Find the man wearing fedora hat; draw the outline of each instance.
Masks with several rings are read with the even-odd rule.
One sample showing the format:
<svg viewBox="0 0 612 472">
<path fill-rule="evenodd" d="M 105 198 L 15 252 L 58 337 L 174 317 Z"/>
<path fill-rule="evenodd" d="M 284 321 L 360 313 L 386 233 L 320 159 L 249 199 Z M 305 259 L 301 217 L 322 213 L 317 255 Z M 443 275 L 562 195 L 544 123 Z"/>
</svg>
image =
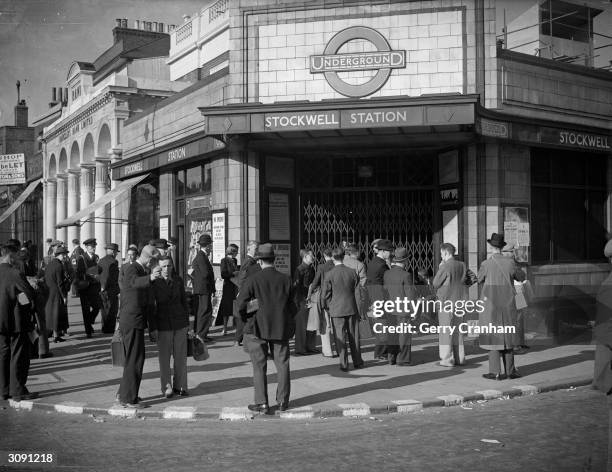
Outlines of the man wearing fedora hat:
<svg viewBox="0 0 612 472">
<path fill-rule="evenodd" d="M 77 258 L 77 265 L 75 283 L 77 287 L 81 304 L 84 327 L 87 338 L 91 338 L 93 334 L 93 325 L 100 309 L 101 304 L 100 295 L 100 284 L 99 279 L 100 269 L 98 265 L 99 260 L 99 256 L 95 253 L 97 242 L 95 238 L 90 238 L 83 242 L 86 249 L 85 253 Z"/>
<path fill-rule="evenodd" d="M 506 327 L 511 326 L 515 328 L 513 333 L 480 333 L 479 338 L 480 347 L 489 351 L 489 373 L 483 375 L 486 379 L 501 380 L 508 378 L 514 379 L 520 376 L 515 368 L 513 350 L 520 342 L 516 328 L 517 316 L 515 298 L 514 280 L 521 282 L 525 279 L 525 273 L 517 267 L 513 259 L 505 257 L 501 254 L 502 249 L 506 244 L 503 234 L 494 233 L 487 241 L 491 257 L 482 262 L 477 275 L 478 283 L 483 284 L 482 295 L 484 302 L 484 309 L 479 318 L 479 324 L 485 326 Z M 501 371 L 501 359 L 503 359 L 504 367 L 504 372 Z"/>
<path fill-rule="evenodd" d="M 118 299 L 120 291 L 119 284 L 119 268 L 118 261 L 116 257 L 119 251 L 119 246 L 115 243 L 109 243 L 105 246 L 106 254 L 98 263 L 101 270 L 100 275 L 100 283 L 101 287 L 100 296 L 101 300 L 102 328 L 102 333 L 111 334 L 114 332 L 118 310 Z"/>
<path fill-rule="evenodd" d="M 413 300 L 417 298 L 412 276 L 406 269 L 406 265 L 408 258 L 408 253 L 406 248 L 396 248 L 391 263 L 391 268 L 383 273 L 384 287 L 388 295 L 388 299 L 395 302 L 395 300 Z M 387 341 L 387 357 L 389 364 L 403 366 L 411 365 L 411 332 L 403 332 L 398 334 L 388 334 Z M 386 313 L 386 324 L 397 326 L 407 326 L 403 324 L 412 322 L 411 313 L 400 312 Z"/>
<path fill-rule="evenodd" d="M 290 391 L 289 340 L 294 334 L 295 330 L 294 318 L 297 312 L 293 296 L 292 281 L 288 276 L 276 270 L 274 266 L 275 254 L 271 244 L 261 244 L 255 258 L 262 269 L 245 280 L 238 296 L 238 312 L 245 323 L 244 330 L 244 343 L 252 361 L 255 396 L 254 404 L 247 405 L 250 410 L 267 414 L 269 410 L 267 386 L 267 370 L 268 348 L 272 349 L 274 362 L 276 367 L 278 384 L 276 395 L 279 411 L 285 411 L 288 407 Z M 247 312 L 247 303 L 252 300 L 257 300 L 257 311 Z"/>
<path fill-rule="evenodd" d="M 68 251 L 64 246 L 56 246 L 54 252 L 54 256 L 49 262 L 45 270 L 44 277 L 45 283 L 48 289 L 48 295 L 45 306 L 46 327 L 53 331 L 54 342 L 63 342 L 62 334 L 68 327 L 68 316 L 66 302 L 67 291 L 70 285 L 65 276 L 65 269 L 63 263 L 67 255 Z"/>
<path fill-rule="evenodd" d="M 465 301 L 467 297 L 467 270 L 464 263 L 455 259 L 455 246 L 449 243 L 444 243 L 440 246 L 441 260 L 440 265 L 432 283 L 442 307 L 438 314 L 439 326 L 457 326 L 463 319 L 457 317 L 452 310 L 445 310 L 444 308 L 459 301 Z M 464 341 L 464 336 L 457 327 L 451 334 L 445 330 L 439 330 L 439 352 L 440 360 L 439 365 L 445 367 L 451 367 L 464 364 L 465 360 Z"/>
<path fill-rule="evenodd" d="M 197 297 L 197 310 L 194 322 L 194 331 L 202 340 L 209 341 L 213 340 L 207 336 L 212 323 L 212 296 L 215 292 L 215 278 L 213 269 L 209 259 L 213 244 L 211 236 L 207 234 L 202 234 L 198 241 L 199 249 L 192 263 L 192 267 L 193 271 L 191 275 L 193 282 L 193 292 Z"/>
</svg>

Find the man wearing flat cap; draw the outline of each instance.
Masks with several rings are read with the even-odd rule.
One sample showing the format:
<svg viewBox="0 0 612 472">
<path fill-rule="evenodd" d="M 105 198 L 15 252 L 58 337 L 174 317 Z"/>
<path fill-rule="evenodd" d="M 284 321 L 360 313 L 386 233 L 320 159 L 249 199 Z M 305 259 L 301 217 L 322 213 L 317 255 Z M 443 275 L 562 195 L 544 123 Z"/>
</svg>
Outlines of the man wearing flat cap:
<svg viewBox="0 0 612 472">
<path fill-rule="evenodd" d="M 100 269 L 98 265 L 99 258 L 95 253 L 97 243 L 95 238 L 90 238 L 83 242 L 86 249 L 85 253 L 77 258 L 77 266 L 75 283 L 77 287 L 81 304 L 84 327 L 87 338 L 91 338 L 93 334 L 93 325 L 100 309 L 101 304 L 100 295 L 100 284 L 99 279 Z"/>
<path fill-rule="evenodd" d="M 376 254 L 368 265 L 366 275 L 366 287 L 370 305 L 377 301 L 383 301 L 387 299 L 387 295 L 384 286 L 384 274 L 389 268 L 387 263 L 393 250 L 393 244 L 388 239 L 377 240 L 374 245 Z M 374 359 L 382 359 L 387 360 L 387 350 L 385 337 L 375 333 L 375 340 Z M 370 317 L 370 322 L 373 328 L 376 319 Z"/>
<path fill-rule="evenodd" d="M 100 283 L 101 289 L 100 296 L 101 300 L 102 328 L 102 332 L 106 334 L 112 334 L 114 331 L 118 309 L 118 297 L 120 292 L 119 283 L 119 268 L 118 261 L 116 257 L 119 251 L 118 245 L 114 243 L 110 243 L 105 246 L 106 254 L 103 258 L 101 258 L 98 264 L 100 268 Z"/>
<path fill-rule="evenodd" d="M 274 266 L 275 254 L 271 244 L 261 244 L 255 257 L 262 270 L 246 279 L 240 290 L 237 301 L 239 314 L 244 322 L 244 344 L 250 355 L 253 366 L 254 396 L 255 402 L 247 407 L 252 411 L 269 414 L 269 407 L 267 387 L 267 369 L 268 349 L 273 350 L 273 360 L 276 366 L 278 383 L 276 395 L 279 411 L 285 411 L 288 407 L 290 391 L 289 340 L 295 334 L 295 323 L 294 318 L 297 312 L 297 308 L 294 303 L 292 284 L 290 277 L 276 270 Z M 248 304 L 255 299 L 257 307 L 249 309 Z"/>
<path fill-rule="evenodd" d="M 215 278 L 213 269 L 209 259 L 213 244 L 211 236 L 207 234 L 202 234 L 198 241 L 199 249 L 192 263 L 192 267 L 193 271 L 191 275 L 193 282 L 193 292 L 197 297 L 198 302 L 197 306 L 197 310 L 194 322 L 194 331 L 200 338 L 206 341 L 213 341 L 207 336 L 212 323 L 212 296 L 215 292 Z"/>
</svg>

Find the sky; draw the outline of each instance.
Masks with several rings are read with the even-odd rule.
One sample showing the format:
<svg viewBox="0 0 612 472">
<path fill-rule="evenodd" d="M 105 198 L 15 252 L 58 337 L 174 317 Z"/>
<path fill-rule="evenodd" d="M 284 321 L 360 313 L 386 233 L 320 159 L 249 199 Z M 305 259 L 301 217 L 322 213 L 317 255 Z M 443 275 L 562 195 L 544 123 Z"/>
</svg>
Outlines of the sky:
<svg viewBox="0 0 612 472">
<path fill-rule="evenodd" d="M 101 53 L 112 45 L 112 30 L 115 24 L 115 18 L 127 18 L 131 27 L 135 18 L 180 25 L 184 14 L 191 15 L 203 6 L 204 0 L 0 0 L 0 126 L 14 124 L 13 108 L 17 101 L 16 80 L 21 81 L 21 98 L 26 100 L 29 107 L 30 122 L 44 113 L 48 108 L 52 87 L 64 87 L 69 66 L 75 61 L 93 62 Z M 528 5 L 532 5 L 534 0 L 499 0 L 497 15 L 497 31 L 501 32 L 503 13 L 505 7 L 507 21 L 511 21 Z M 600 28 L 612 35 L 612 6 L 606 6 L 604 1 L 590 0 L 592 4 L 608 10 L 597 19 Z M 602 50 L 600 61 L 612 59 L 612 47 Z M 605 44 L 612 43 L 610 38 Z"/>
</svg>

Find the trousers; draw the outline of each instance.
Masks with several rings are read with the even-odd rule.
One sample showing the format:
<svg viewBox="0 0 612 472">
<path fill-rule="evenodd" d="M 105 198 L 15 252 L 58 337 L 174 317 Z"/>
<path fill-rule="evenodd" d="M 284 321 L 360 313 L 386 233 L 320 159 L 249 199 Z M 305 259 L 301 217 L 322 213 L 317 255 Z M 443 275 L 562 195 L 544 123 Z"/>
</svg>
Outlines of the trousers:
<svg viewBox="0 0 612 472">
<path fill-rule="evenodd" d="M 118 293 L 105 291 L 100 294 L 101 303 L 102 333 L 111 334 L 114 332 L 117 316 L 119 303 L 118 297 Z"/>
<path fill-rule="evenodd" d="M 125 353 L 125 363 L 119 389 L 119 400 L 124 403 L 136 403 L 139 389 L 142 378 L 145 356 L 145 350 L 144 329 L 132 328 L 127 329 L 121 328 L 123 338 Z"/>
<path fill-rule="evenodd" d="M 160 370 L 161 389 L 163 394 L 168 386 L 178 390 L 187 390 L 187 335 L 188 327 L 176 330 L 158 331 L 157 337 L 158 355 Z M 173 382 L 171 377 L 170 360 L 171 356 L 173 359 L 173 367 L 174 375 Z"/>
<path fill-rule="evenodd" d="M 489 351 L 489 373 L 495 374 L 502 373 L 501 368 L 501 360 L 503 357 L 504 369 L 506 374 L 508 375 L 512 373 L 515 369 L 514 360 L 514 354 L 512 349 L 507 349 L 505 350 L 493 350 Z"/>
<path fill-rule="evenodd" d="M 290 393 L 290 386 L 289 345 L 288 340 L 282 341 L 270 341 L 261 339 L 251 334 L 244 333 L 244 342 L 250 356 L 253 368 L 254 400 L 255 404 L 264 404 L 269 405 L 268 399 L 267 382 L 267 371 L 268 349 L 271 348 L 273 352 L 273 359 L 277 372 L 277 376 L 278 382 L 276 394 L 276 402 L 288 404 Z"/>
<path fill-rule="evenodd" d="M 85 333 L 88 334 L 93 332 L 93 325 L 99 312 L 101 303 L 99 293 L 94 291 L 80 291 L 79 295 L 82 311 Z"/>
<path fill-rule="evenodd" d="M 464 364 L 465 360 L 464 339 L 464 335 L 460 333 L 458 328 L 451 334 L 441 330 L 439 333 L 439 356 L 442 364 L 454 364 L 459 365 Z M 452 312 L 440 311 L 438 314 L 439 326 L 458 326 L 457 319 Z"/>
<path fill-rule="evenodd" d="M 348 368 L 348 355 L 345 337 L 348 341 L 349 347 L 351 352 L 351 356 L 354 366 L 360 366 L 363 362 L 359 344 L 356 339 L 355 333 L 358 329 L 357 325 L 358 321 L 358 316 L 354 315 L 353 316 L 339 317 L 331 317 L 335 340 L 340 362 L 341 368 L 346 369 Z"/>
<path fill-rule="evenodd" d="M 387 339 L 388 359 L 395 362 L 400 365 L 411 364 L 411 335 L 408 331 L 407 333 L 391 334 L 387 334 Z M 402 323 L 410 323 L 411 319 L 411 315 L 390 314 L 387 325 L 403 326 Z"/>
<path fill-rule="evenodd" d="M 207 336 L 213 320 L 212 313 L 212 302 L 210 294 L 198 294 L 198 305 L 194 323 L 194 331 L 202 339 Z"/>
<path fill-rule="evenodd" d="M 0 334 L 0 383 L 3 397 L 11 396 L 15 398 L 28 393 L 26 386 L 30 364 L 30 340 L 28 334 L 19 332 L 11 334 Z"/>
</svg>

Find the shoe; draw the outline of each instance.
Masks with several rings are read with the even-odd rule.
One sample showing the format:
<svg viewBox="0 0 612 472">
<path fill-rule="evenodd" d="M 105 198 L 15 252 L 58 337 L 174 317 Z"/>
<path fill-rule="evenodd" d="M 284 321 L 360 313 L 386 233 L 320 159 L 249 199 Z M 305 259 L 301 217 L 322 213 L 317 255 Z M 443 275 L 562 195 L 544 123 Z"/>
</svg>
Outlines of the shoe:
<svg viewBox="0 0 612 472">
<path fill-rule="evenodd" d="M 2 400 L 5 401 L 9 399 L 10 398 L 12 397 L 9 395 L 2 395 Z"/>
<path fill-rule="evenodd" d="M 449 363 L 439 362 L 438 365 L 444 367 L 454 367 L 454 363 Z"/>
<path fill-rule="evenodd" d="M 304 352 L 296 352 L 298 351 L 294 352 L 294 356 L 305 356 L 308 354 Z"/>
<path fill-rule="evenodd" d="M 348 372 L 349 370 L 349 368 L 347 367 L 340 367 L 340 370 L 343 372 Z"/>
<path fill-rule="evenodd" d="M 520 373 L 515 369 L 508 375 L 508 378 L 513 379 L 521 378 L 522 377 Z"/>
<path fill-rule="evenodd" d="M 249 404 L 248 407 L 249 410 L 254 412 L 258 412 L 264 414 L 269 414 L 269 408 L 267 404 Z"/>
<path fill-rule="evenodd" d="M 508 377 L 504 374 L 497 374 L 489 373 L 487 374 L 483 374 L 483 378 L 493 380 L 497 380 L 499 381 L 504 380 Z"/>
<path fill-rule="evenodd" d="M 185 397 L 183 396 L 189 396 L 189 394 L 187 390 L 181 389 L 173 389 L 173 392 L 179 396 Z"/>
<path fill-rule="evenodd" d="M 54 343 L 58 343 L 65 342 L 66 340 L 58 336 L 59 337 L 55 337 L 53 340 Z"/>
<path fill-rule="evenodd" d="M 93 337 L 93 333 L 92 332 L 88 332 L 87 334 L 86 332 L 86 338 L 89 339 Z"/>
<path fill-rule="evenodd" d="M 353 368 L 356 369 L 360 369 L 364 368 L 365 364 L 366 363 L 360 363 L 362 364 L 354 365 Z"/>
<path fill-rule="evenodd" d="M 49 353 L 40 354 L 38 357 L 39 359 L 43 359 L 53 357 L 53 353 L 51 352 L 47 352 Z"/>
<path fill-rule="evenodd" d="M 223 329 L 221 335 L 221 336 L 225 336 L 227 334 L 227 330 L 225 329 Z"/>
<path fill-rule="evenodd" d="M 123 402 L 119 402 L 119 406 L 120 406 L 123 408 L 131 408 L 136 409 L 140 408 L 140 405 L 137 403 Z"/>
<path fill-rule="evenodd" d="M 13 400 L 17 402 L 24 400 L 30 400 L 38 398 L 38 393 L 34 392 L 29 392 L 25 394 L 17 396 L 13 396 Z"/>
<path fill-rule="evenodd" d="M 388 360 L 389 365 L 396 365 L 397 361 L 396 362 L 396 358 L 392 357 L 389 357 Z"/>
<path fill-rule="evenodd" d="M 278 410 L 282 412 L 282 411 L 286 411 L 288 408 L 288 402 L 280 402 L 278 406 Z"/>
<path fill-rule="evenodd" d="M 172 388 L 169 386 L 168 385 L 164 392 L 161 392 L 164 394 L 165 398 L 172 398 L 174 393 Z"/>
</svg>

